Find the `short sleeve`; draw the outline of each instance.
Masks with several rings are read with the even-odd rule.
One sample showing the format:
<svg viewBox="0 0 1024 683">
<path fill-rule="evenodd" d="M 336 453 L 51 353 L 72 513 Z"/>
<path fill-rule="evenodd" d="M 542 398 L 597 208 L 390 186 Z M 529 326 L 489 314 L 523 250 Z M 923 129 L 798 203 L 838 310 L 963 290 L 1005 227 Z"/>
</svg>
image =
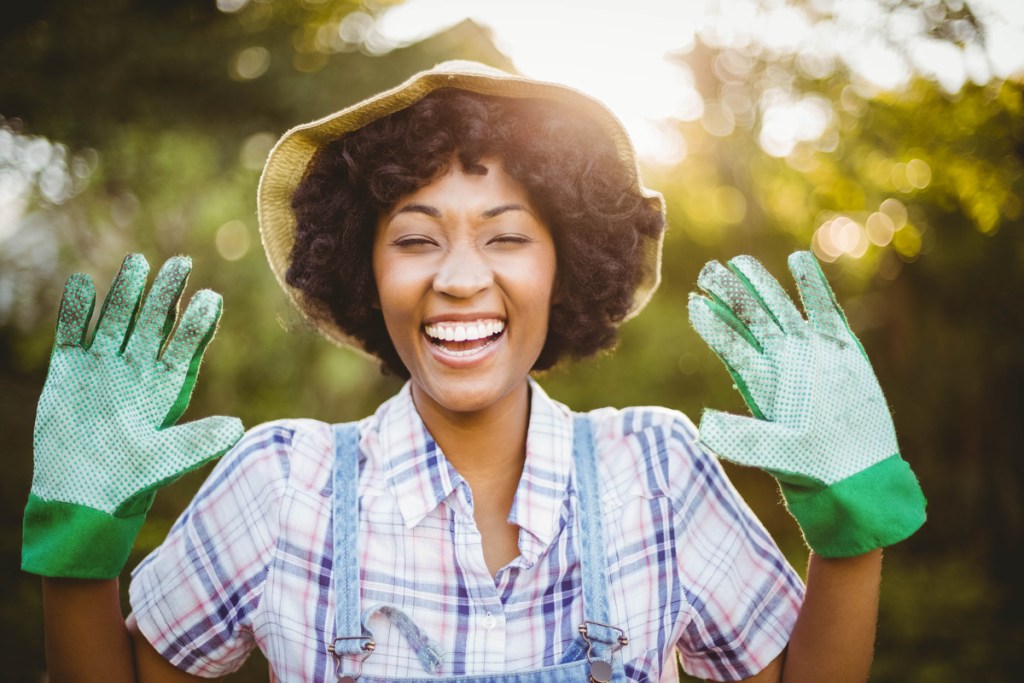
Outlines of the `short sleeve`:
<svg viewBox="0 0 1024 683">
<path fill-rule="evenodd" d="M 239 668 L 255 645 L 252 618 L 259 605 L 278 535 L 278 516 L 288 483 L 290 446 L 295 432 L 285 423 L 267 423 L 248 432 L 219 462 L 159 548 L 145 558 L 133 572 L 129 593 L 131 607 L 141 632 L 164 658 L 180 669 L 204 677 L 220 677 Z"/>
<path fill-rule="evenodd" d="M 685 465 L 682 486 L 674 485 L 677 537 L 683 548 L 678 555 L 689 613 L 678 644 L 684 670 L 692 675 L 713 680 L 739 680 L 761 672 L 787 645 L 803 599 L 803 583 L 781 551 L 733 486 L 716 458 L 699 447 L 696 430 L 689 420 L 681 416 L 673 423 L 673 447 L 681 449 Z"/>
</svg>

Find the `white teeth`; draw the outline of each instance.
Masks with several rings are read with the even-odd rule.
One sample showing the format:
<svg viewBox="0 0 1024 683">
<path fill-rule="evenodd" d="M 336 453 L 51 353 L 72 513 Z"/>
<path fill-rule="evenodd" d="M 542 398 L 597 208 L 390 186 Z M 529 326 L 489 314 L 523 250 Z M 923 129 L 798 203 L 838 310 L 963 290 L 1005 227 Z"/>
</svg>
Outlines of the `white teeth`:
<svg viewBox="0 0 1024 683">
<path fill-rule="evenodd" d="M 448 322 L 429 324 L 425 326 L 425 333 L 433 339 L 440 341 L 453 341 L 457 342 L 478 340 L 498 334 L 504 330 L 505 325 L 503 321 L 497 320 L 482 320 L 467 323 L 463 322 L 458 323 Z"/>
</svg>

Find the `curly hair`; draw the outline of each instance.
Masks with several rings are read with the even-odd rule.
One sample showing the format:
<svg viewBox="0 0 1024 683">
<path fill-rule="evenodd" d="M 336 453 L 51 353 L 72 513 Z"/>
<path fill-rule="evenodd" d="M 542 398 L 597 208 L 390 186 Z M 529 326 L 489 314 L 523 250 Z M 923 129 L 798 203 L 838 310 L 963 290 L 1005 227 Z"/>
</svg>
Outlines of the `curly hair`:
<svg viewBox="0 0 1024 683">
<path fill-rule="evenodd" d="M 323 314 L 383 362 L 385 369 L 407 379 L 409 374 L 388 336 L 381 311 L 375 307 L 376 287 L 371 263 L 377 218 L 403 198 L 449 172 L 456 159 L 466 173 L 487 173 L 480 159 L 499 158 L 506 173 L 522 185 L 554 237 L 560 297 L 552 307 L 547 340 L 532 369 L 546 370 L 565 358 L 582 358 L 615 345 L 618 326 L 629 310 L 641 275 L 644 237 L 656 239 L 664 227 L 663 216 L 637 191 L 610 138 L 590 120 L 573 115 L 565 106 L 545 100 L 491 97 L 454 89 L 439 89 L 407 108 L 374 121 L 319 148 L 291 200 L 298 227 L 286 280 Z"/>
</svg>

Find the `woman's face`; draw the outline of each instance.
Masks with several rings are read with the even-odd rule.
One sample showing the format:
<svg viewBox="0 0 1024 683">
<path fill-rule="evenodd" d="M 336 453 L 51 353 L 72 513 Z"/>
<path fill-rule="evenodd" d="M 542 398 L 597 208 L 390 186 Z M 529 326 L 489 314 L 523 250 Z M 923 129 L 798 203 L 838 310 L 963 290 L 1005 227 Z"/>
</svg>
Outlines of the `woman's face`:
<svg viewBox="0 0 1024 683">
<path fill-rule="evenodd" d="M 444 413 L 452 419 L 496 407 L 504 401 L 522 400 L 527 388 L 526 379 L 545 342 L 556 279 L 556 254 L 551 234 L 534 209 L 523 186 L 506 174 L 497 160 L 484 160 L 486 175 L 466 174 L 456 162 L 450 173 L 398 201 L 390 212 L 379 217 L 373 250 L 373 265 L 380 306 L 390 338 L 411 376 L 413 396 L 419 411 Z"/>
</svg>

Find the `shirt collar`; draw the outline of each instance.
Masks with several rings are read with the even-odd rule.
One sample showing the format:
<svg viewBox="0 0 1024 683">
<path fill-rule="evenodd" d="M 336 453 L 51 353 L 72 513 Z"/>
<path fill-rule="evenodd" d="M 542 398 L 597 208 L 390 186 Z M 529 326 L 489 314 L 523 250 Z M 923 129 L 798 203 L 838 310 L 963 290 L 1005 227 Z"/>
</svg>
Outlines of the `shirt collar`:
<svg viewBox="0 0 1024 683">
<path fill-rule="evenodd" d="M 565 522 L 563 511 L 567 497 L 572 466 L 573 431 L 572 414 L 565 406 L 551 399 L 536 382 L 531 379 L 531 411 L 527 436 L 526 457 L 523 474 L 518 486 L 508 521 L 520 526 L 528 535 L 520 537 L 520 552 L 531 565 L 552 542 Z"/>
<path fill-rule="evenodd" d="M 406 526 L 412 528 L 449 496 L 463 480 L 446 459 L 419 416 L 412 399 L 410 385 L 408 381 L 396 396 L 383 404 L 377 411 L 379 454 L 386 479 L 390 485 Z"/>
<path fill-rule="evenodd" d="M 530 379 L 531 401 L 524 469 L 508 519 L 527 533 L 520 536 L 520 551 L 530 564 L 550 545 L 564 523 L 563 512 L 572 466 L 572 414 L 566 407 L 548 397 L 541 387 Z M 379 456 L 406 526 L 414 527 L 462 484 L 463 479 L 447 460 L 429 433 L 414 406 L 409 382 L 397 394 L 377 410 Z"/>
</svg>

